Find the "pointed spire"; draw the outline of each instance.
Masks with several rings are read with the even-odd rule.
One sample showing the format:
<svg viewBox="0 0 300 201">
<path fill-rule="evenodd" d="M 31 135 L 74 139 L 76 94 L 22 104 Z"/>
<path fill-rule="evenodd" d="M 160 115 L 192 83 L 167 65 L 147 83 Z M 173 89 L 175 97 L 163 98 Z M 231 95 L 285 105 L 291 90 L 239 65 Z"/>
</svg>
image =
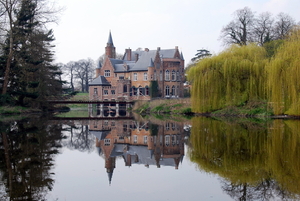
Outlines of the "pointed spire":
<svg viewBox="0 0 300 201">
<path fill-rule="evenodd" d="M 113 173 L 113 169 L 111 172 L 107 172 L 108 176 L 109 184 L 110 186 L 111 184 Z"/>
<path fill-rule="evenodd" d="M 114 46 L 112 38 L 111 32 L 110 30 L 109 35 L 107 45 L 111 45 L 113 48 Z"/>
</svg>

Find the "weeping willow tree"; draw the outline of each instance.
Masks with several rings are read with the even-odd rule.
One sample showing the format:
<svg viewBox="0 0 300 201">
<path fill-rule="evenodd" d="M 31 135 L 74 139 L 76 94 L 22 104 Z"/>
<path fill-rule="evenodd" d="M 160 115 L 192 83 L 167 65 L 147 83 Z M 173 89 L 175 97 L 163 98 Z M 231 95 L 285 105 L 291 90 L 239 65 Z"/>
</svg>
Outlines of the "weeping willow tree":
<svg viewBox="0 0 300 201">
<path fill-rule="evenodd" d="M 282 191 L 286 195 L 292 197 L 300 195 L 300 136 L 299 132 L 300 126 L 300 121 L 292 120 L 285 121 L 281 120 L 275 120 L 271 123 L 264 125 L 257 124 L 249 122 L 227 122 L 219 121 L 208 118 L 197 117 L 192 119 L 192 127 L 190 139 L 190 148 L 188 154 L 191 160 L 197 164 L 200 170 L 219 175 L 228 181 L 237 185 L 242 184 L 246 184 L 256 189 L 265 186 L 265 191 Z"/>
<path fill-rule="evenodd" d="M 217 174 L 222 177 L 229 180 L 234 183 L 247 183 L 255 186 L 261 179 L 267 177 L 268 173 L 263 165 L 266 159 L 265 145 L 267 140 L 266 129 L 262 126 L 254 124 L 239 124 L 235 122 L 227 122 L 219 121 L 208 118 L 192 118 L 192 127 L 190 140 L 191 144 L 191 147 L 188 154 L 192 161 L 198 164 L 200 169 L 210 173 Z"/>
<path fill-rule="evenodd" d="M 209 112 L 223 108 L 227 106 L 237 106 L 249 101 L 266 100 L 266 89 L 265 85 L 266 79 L 265 66 L 267 62 L 265 48 L 252 44 L 245 46 L 238 46 L 234 45 L 229 48 L 218 55 L 201 60 L 197 65 L 188 71 L 188 78 L 193 84 L 192 90 L 191 92 L 192 108 L 194 112 Z"/>
<path fill-rule="evenodd" d="M 299 26 L 293 30 L 289 36 L 284 42 L 270 62 L 266 67 L 268 74 L 269 100 L 273 107 L 274 114 L 279 115 L 279 114 L 300 115 L 300 51 L 300 31 Z"/>
</svg>

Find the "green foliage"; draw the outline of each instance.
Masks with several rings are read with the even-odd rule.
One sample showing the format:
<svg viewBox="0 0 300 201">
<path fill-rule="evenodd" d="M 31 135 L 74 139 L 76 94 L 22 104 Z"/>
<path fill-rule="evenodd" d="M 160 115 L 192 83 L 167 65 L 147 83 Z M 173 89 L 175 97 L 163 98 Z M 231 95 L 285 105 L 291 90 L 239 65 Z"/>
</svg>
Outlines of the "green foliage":
<svg viewBox="0 0 300 201">
<path fill-rule="evenodd" d="M 152 109 L 151 112 L 156 113 L 167 113 L 171 112 L 170 106 L 167 106 L 166 104 L 163 104 L 159 105 Z"/>
<path fill-rule="evenodd" d="M 192 111 L 201 113 L 210 112 L 229 106 L 238 106 L 250 100 L 265 99 L 266 95 L 266 90 L 264 86 L 266 78 L 266 74 L 264 68 L 266 61 L 266 53 L 264 47 L 259 47 L 253 44 L 245 46 L 240 46 L 234 45 L 218 55 L 201 60 L 197 65 L 188 71 L 188 79 L 193 83 L 192 92 Z"/>
<path fill-rule="evenodd" d="M 262 47 L 252 44 L 240 47 L 234 45 L 224 51 L 218 55 L 201 60 L 197 65 L 188 70 L 188 80 L 193 83 L 192 92 L 192 109 L 194 112 L 201 113 L 211 112 L 225 108 L 235 107 L 245 105 L 245 103 L 256 101 L 268 103 L 268 107 L 269 111 L 261 108 L 255 108 L 248 110 L 248 115 L 265 114 L 270 114 L 270 108 L 275 115 L 286 114 L 300 116 L 300 47 L 300 31 L 299 27 L 295 27 L 294 29 L 285 40 L 279 40 L 268 42 Z"/>
<path fill-rule="evenodd" d="M 152 98 L 160 96 L 159 95 L 158 86 L 158 82 L 156 81 L 151 81 L 150 84 L 150 97 Z"/>
<path fill-rule="evenodd" d="M 300 29 L 296 28 L 290 35 L 288 39 L 284 41 L 283 45 L 281 45 L 274 57 L 271 60 L 267 67 L 268 77 L 269 96 L 270 104 L 272 105 L 275 114 L 279 114 L 300 115 L 300 76 Z"/>
<path fill-rule="evenodd" d="M 46 30 L 44 24 L 40 23 L 39 5 L 40 1 L 25 0 L 19 2 L 14 11 L 15 16 L 12 28 L 13 35 L 12 39 L 7 36 L 6 43 L 1 47 L 0 64 L 3 70 L 6 68 L 8 61 L 10 65 L 9 76 L 9 85 L 7 85 L 7 90 L 4 90 L 11 99 L 15 100 L 15 103 L 22 106 L 28 106 L 32 108 L 37 108 L 44 109 L 48 108 L 47 97 L 54 95 L 58 95 L 62 93 L 62 85 L 63 81 L 60 80 L 61 73 L 59 67 L 53 64 L 53 55 L 51 42 L 54 42 L 53 30 Z M 9 54 L 9 47 L 12 47 L 12 61 L 8 60 Z M 3 72 L 0 72 L 0 77 L 3 78 Z"/>
<path fill-rule="evenodd" d="M 275 40 L 265 43 L 264 44 L 264 48 L 266 49 L 267 55 L 268 58 L 272 58 L 276 53 L 279 47 L 282 45 L 284 41 L 282 40 Z"/>
<path fill-rule="evenodd" d="M 300 137 L 299 132 L 300 122 L 297 120 L 277 120 L 264 124 L 259 124 L 248 121 L 219 121 L 208 118 L 198 117 L 192 119 L 192 127 L 190 139 L 191 148 L 188 154 L 192 161 L 196 163 L 200 169 L 220 176 L 234 184 L 249 184 L 249 186 L 254 186 L 258 185 L 263 181 L 273 180 L 278 186 L 292 193 L 299 194 L 300 178 L 299 170 L 300 168 L 300 146 Z"/>
</svg>

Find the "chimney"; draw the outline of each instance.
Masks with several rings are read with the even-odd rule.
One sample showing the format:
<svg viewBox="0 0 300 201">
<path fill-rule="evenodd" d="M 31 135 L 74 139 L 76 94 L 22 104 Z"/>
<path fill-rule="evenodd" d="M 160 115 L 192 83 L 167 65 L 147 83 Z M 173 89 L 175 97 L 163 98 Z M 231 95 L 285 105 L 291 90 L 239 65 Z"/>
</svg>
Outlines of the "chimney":
<svg viewBox="0 0 300 201">
<path fill-rule="evenodd" d="M 139 54 L 136 53 L 135 56 L 135 62 L 137 62 L 139 58 Z"/>
<path fill-rule="evenodd" d="M 178 48 L 178 46 L 175 46 L 176 51 Z"/>
<path fill-rule="evenodd" d="M 130 48 L 128 49 L 126 49 L 127 59 L 129 61 L 131 61 L 131 53 L 132 53 Z"/>
<path fill-rule="evenodd" d="M 157 47 L 157 51 L 160 51 L 160 47 Z"/>
<path fill-rule="evenodd" d="M 144 49 L 146 50 L 144 51 L 149 52 L 149 49 L 147 48 Z"/>
</svg>

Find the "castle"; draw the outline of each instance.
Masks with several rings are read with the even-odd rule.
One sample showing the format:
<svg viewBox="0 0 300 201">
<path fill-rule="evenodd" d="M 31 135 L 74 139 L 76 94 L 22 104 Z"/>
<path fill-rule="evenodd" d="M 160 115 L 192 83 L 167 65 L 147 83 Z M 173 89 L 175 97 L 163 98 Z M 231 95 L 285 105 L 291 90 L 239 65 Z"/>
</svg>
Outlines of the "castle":
<svg viewBox="0 0 300 201">
<path fill-rule="evenodd" d="M 117 158 L 123 159 L 124 165 L 129 167 L 135 165 L 143 165 L 148 168 L 152 166 L 159 168 L 162 166 L 166 166 L 173 167 L 177 170 L 184 157 L 185 152 L 184 150 L 184 146 L 186 134 L 184 131 L 184 123 L 175 121 L 157 122 L 157 124 L 146 121 L 138 121 L 126 119 L 108 119 L 104 120 L 89 121 L 89 133 L 94 135 L 96 138 L 96 145 L 99 155 L 103 156 L 105 160 L 105 166 L 109 181 L 111 183 L 114 170 L 116 167 Z"/>
<path fill-rule="evenodd" d="M 182 53 L 180 53 L 177 46 L 173 49 L 160 49 L 159 47 L 155 50 L 150 50 L 148 49 L 132 51 L 131 49 L 126 49 L 122 59 L 116 59 L 116 49 L 113 43 L 111 32 L 109 34 L 107 45 L 105 48 L 105 57 L 103 63 L 97 66 L 95 79 L 89 84 L 89 99 L 93 101 L 121 101 L 144 100 L 150 100 L 157 97 L 164 98 L 176 98 L 183 97 L 184 67 L 184 59 Z"/>
</svg>

